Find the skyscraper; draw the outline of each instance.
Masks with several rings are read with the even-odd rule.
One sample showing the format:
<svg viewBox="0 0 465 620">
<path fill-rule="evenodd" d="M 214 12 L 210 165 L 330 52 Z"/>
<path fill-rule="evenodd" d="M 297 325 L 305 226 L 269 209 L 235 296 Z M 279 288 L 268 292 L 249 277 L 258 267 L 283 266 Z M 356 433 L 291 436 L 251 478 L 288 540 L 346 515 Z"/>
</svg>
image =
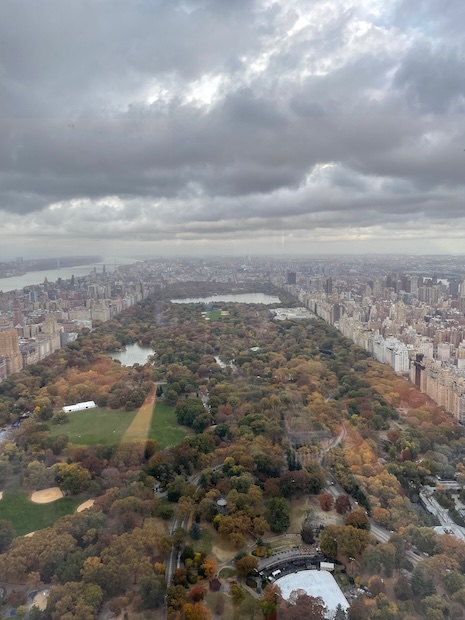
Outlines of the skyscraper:
<svg viewBox="0 0 465 620">
<path fill-rule="evenodd" d="M 13 323 L 14 327 L 24 327 L 25 324 L 23 311 L 21 305 L 19 298 L 15 298 L 13 304 Z"/>
<path fill-rule="evenodd" d="M 295 285 L 296 283 L 296 272 L 288 272 L 287 275 L 287 284 L 290 285 Z"/>
</svg>

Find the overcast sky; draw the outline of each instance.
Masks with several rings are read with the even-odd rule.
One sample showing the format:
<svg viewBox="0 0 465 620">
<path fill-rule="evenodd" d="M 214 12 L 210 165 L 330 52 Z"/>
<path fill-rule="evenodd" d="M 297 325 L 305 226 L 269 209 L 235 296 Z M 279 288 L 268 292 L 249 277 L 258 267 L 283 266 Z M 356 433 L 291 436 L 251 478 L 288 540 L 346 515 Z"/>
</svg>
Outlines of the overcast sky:
<svg viewBox="0 0 465 620">
<path fill-rule="evenodd" d="M 96 253 L 107 255 L 213 253 L 384 252 L 465 253 L 465 0 L 49 0 L 0 0 L 0 256 Z"/>
</svg>

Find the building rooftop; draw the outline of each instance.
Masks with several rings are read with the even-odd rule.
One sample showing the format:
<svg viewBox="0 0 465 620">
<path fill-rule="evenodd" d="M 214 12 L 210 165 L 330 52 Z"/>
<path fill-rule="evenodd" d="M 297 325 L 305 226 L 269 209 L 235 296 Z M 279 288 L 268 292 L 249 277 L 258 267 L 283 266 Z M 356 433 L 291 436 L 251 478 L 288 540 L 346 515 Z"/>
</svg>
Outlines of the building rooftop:
<svg viewBox="0 0 465 620">
<path fill-rule="evenodd" d="M 283 598 L 288 600 L 293 592 L 297 590 L 302 590 L 310 596 L 321 598 L 327 609 L 326 618 L 332 618 L 339 604 L 345 611 L 350 606 L 348 602 L 334 578 L 332 574 L 326 571 L 310 570 L 306 570 L 291 574 L 276 580 L 275 584 L 280 588 Z"/>
</svg>

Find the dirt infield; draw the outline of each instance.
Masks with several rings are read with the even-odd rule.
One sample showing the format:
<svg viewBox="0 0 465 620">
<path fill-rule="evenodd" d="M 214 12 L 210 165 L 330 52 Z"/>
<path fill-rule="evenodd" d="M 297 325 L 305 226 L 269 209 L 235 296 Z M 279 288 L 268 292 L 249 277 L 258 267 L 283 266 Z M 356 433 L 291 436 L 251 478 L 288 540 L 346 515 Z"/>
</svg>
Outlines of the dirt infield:
<svg viewBox="0 0 465 620">
<path fill-rule="evenodd" d="M 95 500 L 91 499 L 81 504 L 77 507 L 76 512 L 81 512 L 92 507 L 95 502 Z"/>
<path fill-rule="evenodd" d="M 152 416 L 156 398 L 155 393 L 155 389 L 153 389 L 147 397 L 143 404 L 140 408 L 133 420 L 127 429 L 122 439 L 122 442 L 127 442 L 148 439 Z"/>
<path fill-rule="evenodd" d="M 39 504 L 44 504 L 52 502 L 57 500 L 63 497 L 63 494 L 59 487 L 52 487 L 40 491 L 36 491 L 31 494 L 30 501 Z"/>
</svg>

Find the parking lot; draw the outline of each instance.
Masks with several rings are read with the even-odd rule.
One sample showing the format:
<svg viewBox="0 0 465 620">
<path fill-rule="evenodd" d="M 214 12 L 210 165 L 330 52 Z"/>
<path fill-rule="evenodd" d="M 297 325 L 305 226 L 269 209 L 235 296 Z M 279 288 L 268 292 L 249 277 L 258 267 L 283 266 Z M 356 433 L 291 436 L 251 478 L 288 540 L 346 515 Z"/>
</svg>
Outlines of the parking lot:
<svg viewBox="0 0 465 620">
<path fill-rule="evenodd" d="M 303 570 L 319 570 L 321 562 L 325 560 L 324 555 L 311 549 L 301 548 L 295 548 L 290 550 L 279 552 L 261 561 L 258 568 L 258 573 L 261 579 L 271 582 L 286 575 Z M 279 570 L 279 575 L 275 572 Z"/>
</svg>

